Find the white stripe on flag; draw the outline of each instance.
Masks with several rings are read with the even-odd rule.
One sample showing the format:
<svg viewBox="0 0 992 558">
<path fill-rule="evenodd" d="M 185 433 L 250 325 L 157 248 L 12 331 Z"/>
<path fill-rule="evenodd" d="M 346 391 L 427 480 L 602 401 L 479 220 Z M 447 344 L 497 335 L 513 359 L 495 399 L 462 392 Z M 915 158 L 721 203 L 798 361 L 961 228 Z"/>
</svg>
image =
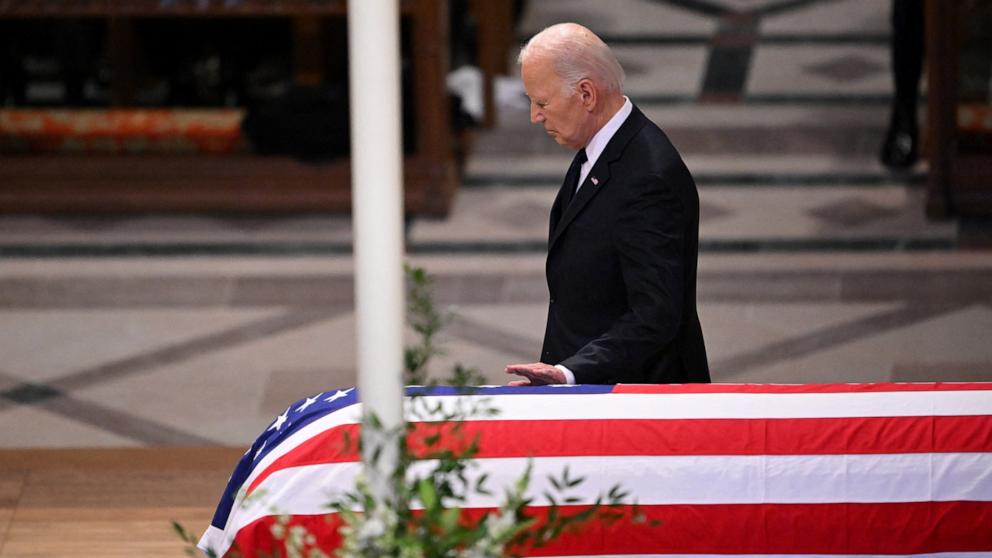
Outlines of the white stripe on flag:
<svg viewBox="0 0 992 558">
<path fill-rule="evenodd" d="M 814 418 L 901 416 L 955 416 L 992 414 L 992 390 L 953 391 L 806 393 L 705 393 L 637 394 L 619 393 L 597 394 L 554 394 L 488 396 L 501 413 L 491 418 L 498 420 L 613 419 L 691 419 Z M 442 403 L 449 412 L 455 403 L 453 397 L 424 397 L 428 404 Z"/>
</svg>

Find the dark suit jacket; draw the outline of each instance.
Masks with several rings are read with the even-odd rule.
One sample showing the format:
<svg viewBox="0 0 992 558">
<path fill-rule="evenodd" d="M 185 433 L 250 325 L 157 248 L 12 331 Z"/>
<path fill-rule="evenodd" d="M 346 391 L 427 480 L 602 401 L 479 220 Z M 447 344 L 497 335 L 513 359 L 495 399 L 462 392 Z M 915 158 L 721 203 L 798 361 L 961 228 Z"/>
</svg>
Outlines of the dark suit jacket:
<svg viewBox="0 0 992 558">
<path fill-rule="evenodd" d="M 709 382 L 709 371 L 696 304 L 699 200 L 696 186 L 686 166 L 666 135 L 636 107 L 606 146 L 582 186 L 565 209 L 565 185 L 558 195 L 551 209 L 549 247 L 546 268 L 550 302 L 541 362 L 565 365 L 573 372 L 577 383 L 664 383 Z"/>
</svg>

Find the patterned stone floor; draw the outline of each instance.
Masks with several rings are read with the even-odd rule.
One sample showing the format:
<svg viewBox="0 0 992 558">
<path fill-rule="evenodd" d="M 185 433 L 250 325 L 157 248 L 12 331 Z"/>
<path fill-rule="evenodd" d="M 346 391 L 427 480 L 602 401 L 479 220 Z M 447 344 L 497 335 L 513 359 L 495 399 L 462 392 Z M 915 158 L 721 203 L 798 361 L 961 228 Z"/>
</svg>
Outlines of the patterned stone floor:
<svg viewBox="0 0 992 558">
<path fill-rule="evenodd" d="M 992 380 L 992 252 L 963 249 L 961 226 L 954 221 L 930 222 L 923 215 L 925 165 L 894 176 L 875 161 L 888 114 L 888 0 L 532 0 L 522 23 L 521 36 L 563 19 L 583 22 L 610 40 L 628 71 L 630 97 L 670 134 L 699 182 L 702 205 L 699 305 L 714 378 L 718 382 L 803 382 Z M 101 447 L 246 444 L 295 398 L 355 383 L 350 219 L 338 216 L 241 217 L 148 215 L 111 218 L 15 216 L 0 219 L 0 447 Z M 547 211 L 570 157 L 529 124 L 517 98 L 503 106 L 498 127 L 479 134 L 453 212 L 446 220 L 411 220 L 407 229 L 409 260 L 435 274 L 437 301 L 456 316 L 443 335 L 448 352 L 435 365 L 438 374 L 457 361 L 479 368 L 490 382 L 501 383 L 504 363 L 533 360 L 539 349 L 547 297 L 543 275 Z"/>
</svg>

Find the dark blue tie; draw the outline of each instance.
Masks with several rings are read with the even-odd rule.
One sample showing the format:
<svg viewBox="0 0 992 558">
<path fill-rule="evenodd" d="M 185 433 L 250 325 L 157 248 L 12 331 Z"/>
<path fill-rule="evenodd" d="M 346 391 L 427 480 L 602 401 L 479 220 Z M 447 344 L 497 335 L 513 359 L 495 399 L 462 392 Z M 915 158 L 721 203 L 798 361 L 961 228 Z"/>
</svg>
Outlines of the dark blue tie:
<svg viewBox="0 0 992 558">
<path fill-rule="evenodd" d="M 566 175 L 565 182 L 565 192 L 564 207 L 567 207 L 573 198 L 579 185 L 579 179 L 581 175 L 581 166 L 588 160 L 585 150 L 581 149 L 577 153 L 570 166 Z"/>
</svg>

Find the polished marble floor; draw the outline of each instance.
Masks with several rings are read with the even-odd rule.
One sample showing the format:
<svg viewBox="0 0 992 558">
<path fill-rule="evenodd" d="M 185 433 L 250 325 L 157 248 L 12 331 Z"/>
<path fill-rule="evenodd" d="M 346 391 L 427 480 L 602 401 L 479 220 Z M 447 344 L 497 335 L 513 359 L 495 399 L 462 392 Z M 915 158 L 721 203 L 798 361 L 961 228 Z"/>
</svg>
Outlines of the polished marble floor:
<svg viewBox="0 0 992 558">
<path fill-rule="evenodd" d="M 698 181 L 701 199 L 699 307 L 715 382 L 992 381 L 992 251 L 967 248 L 959 222 L 924 218 L 925 165 L 893 175 L 875 161 L 888 115 L 888 0 L 613 0 L 532 0 L 522 22 L 521 36 L 563 19 L 584 22 L 612 42 L 627 70 L 629 96 L 671 135 Z M 0 217 L 0 448 L 245 445 L 291 402 L 306 395 L 356 383 L 350 219 L 318 214 L 274 217 L 188 216 L 47 217 L 28 215 Z M 493 383 L 502 383 L 505 363 L 533 360 L 538 352 L 548 298 L 543 276 L 548 208 L 571 157 L 532 126 L 516 98 L 502 107 L 497 128 L 479 132 L 453 212 L 445 219 L 412 219 L 407 227 L 409 261 L 434 274 L 437 302 L 454 315 L 442 338 L 448 352 L 434 364 L 439 376 L 457 361 L 477 368 Z"/>
</svg>

